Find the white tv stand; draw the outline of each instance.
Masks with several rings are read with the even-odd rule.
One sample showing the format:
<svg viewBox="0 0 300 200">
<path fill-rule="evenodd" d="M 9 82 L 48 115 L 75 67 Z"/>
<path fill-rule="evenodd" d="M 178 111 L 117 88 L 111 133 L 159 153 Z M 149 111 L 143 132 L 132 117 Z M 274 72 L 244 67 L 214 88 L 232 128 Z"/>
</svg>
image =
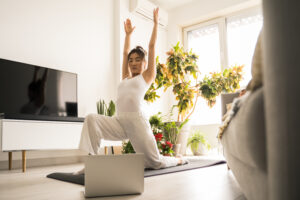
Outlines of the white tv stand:
<svg viewBox="0 0 300 200">
<path fill-rule="evenodd" d="M 22 169 L 24 173 L 26 170 L 26 150 L 57 150 L 74 149 L 78 149 L 82 130 L 83 122 L 55 121 L 22 120 L 10 119 L 0 119 L 0 150 L 4 152 L 8 152 L 9 170 L 13 169 L 12 168 L 12 152 L 17 151 L 22 151 Z M 102 140 L 101 145 L 104 149 L 106 154 L 108 154 L 108 147 L 110 146 L 113 152 L 113 146 L 118 146 L 122 145 L 122 141 L 116 141 Z"/>
<path fill-rule="evenodd" d="M 12 151 L 22 151 L 22 164 L 23 172 L 27 171 L 26 170 L 26 150 L 41 150 L 78 149 L 81 133 L 83 122 L 50 121 L 24 120 L 4 119 L 0 119 L 0 149 L 4 152 L 8 152 L 9 168 L 10 170 L 12 167 Z"/>
</svg>

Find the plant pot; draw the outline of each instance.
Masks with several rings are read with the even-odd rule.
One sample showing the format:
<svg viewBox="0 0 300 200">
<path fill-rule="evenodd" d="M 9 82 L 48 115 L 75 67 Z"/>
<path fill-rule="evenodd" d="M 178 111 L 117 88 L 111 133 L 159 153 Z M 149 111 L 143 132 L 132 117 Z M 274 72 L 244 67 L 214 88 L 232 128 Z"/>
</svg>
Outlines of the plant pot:
<svg viewBox="0 0 300 200">
<path fill-rule="evenodd" d="M 198 147 L 198 149 L 194 150 L 196 149 L 191 148 L 192 151 L 194 156 L 205 155 L 209 154 L 208 153 L 208 151 L 205 146 L 205 144 L 204 146 L 201 142 Z"/>
<path fill-rule="evenodd" d="M 165 126 L 163 130 L 165 139 L 168 141 L 169 141 L 173 144 L 177 144 L 178 137 L 179 133 L 177 133 L 177 129 L 176 126 L 177 128 L 180 124 L 178 126 L 178 124 L 176 121 L 175 124 L 176 127 L 172 127 L 172 128 L 165 129 Z M 166 125 L 173 123 L 172 124 L 175 122 L 165 122 Z"/>
<path fill-rule="evenodd" d="M 178 155 L 180 151 L 181 145 L 182 144 L 174 144 L 172 148 L 174 152 L 174 156 Z"/>
<path fill-rule="evenodd" d="M 178 138 L 178 139 L 177 143 L 182 145 L 181 146 L 180 149 L 179 154 L 184 155 L 186 155 L 186 150 L 188 138 L 190 133 L 190 129 L 191 127 L 189 123 L 186 123 L 182 128 L 179 133 Z M 182 122 L 177 122 L 175 123 L 179 126 Z"/>
</svg>

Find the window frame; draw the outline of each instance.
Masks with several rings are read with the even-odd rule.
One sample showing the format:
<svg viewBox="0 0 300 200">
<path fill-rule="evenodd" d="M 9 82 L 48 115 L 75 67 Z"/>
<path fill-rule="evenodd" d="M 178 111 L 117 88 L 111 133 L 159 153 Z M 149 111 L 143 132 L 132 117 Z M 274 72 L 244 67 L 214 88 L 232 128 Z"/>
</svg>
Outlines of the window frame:
<svg viewBox="0 0 300 200">
<path fill-rule="evenodd" d="M 262 14 L 262 5 L 252 7 L 234 12 L 232 12 L 221 17 L 210 19 L 203 22 L 200 22 L 196 24 L 185 27 L 182 28 L 182 36 L 183 46 L 187 51 L 188 47 L 188 32 L 191 31 L 211 25 L 218 24 L 219 33 L 220 57 L 220 61 L 221 65 L 219 70 L 222 71 L 227 68 L 230 67 L 229 64 L 228 52 L 227 35 L 227 22 L 229 18 L 235 18 L 233 17 L 240 18 L 258 14 Z M 201 126 L 204 125 L 211 125 L 212 123 L 209 124 L 197 124 Z"/>
<path fill-rule="evenodd" d="M 184 36 L 183 41 L 183 45 L 185 49 L 188 49 L 188 32 L 191 31 L 198 29 L 203 28 L 208 26 L 217 24 L 218 26 L 219 38 L 220 52 L 220 56 L 221 62 L 220 60 L 221 66 L 222 71 L 224 67 L 222 66 L 226 66 L 227 62 L 227 59 L 225 55 L 227 53 L 226 49 L 227 49 L 226 43 L 224 37 L 224 30 L 225 22 L 224 17 L 221 17 L 219 18 L 214 19 L 204 22 L 194 25 L 184 28 L 183 29 Z"/>
<path fill-rule="evenodd" d="M 220 53 L 220 60 L 221 58 L 220 64 L 221 62 L 220 70 L 223 70 L 229 67 L 228 64 L 229 63 L 228 59 L 228 55 L 227 34 L 227 20 L 228 18 L 237 17 L 244 17 L 249 16 L 255 14 L 262 14 L 262 7 L 260 6 L 257 6 L 245 9 L 234 12 L 231 13 L 218 18 L 210 19 L 206 21 L 197 23 L 197 24 L 185 27 L 182 29 L 183 33 L 183 39 L 182 37 L 183 43 L 183 47 L 188 50 L 188 38 L 187 40 L 188 32 L 190 31 L 205 27 L 210 25 L 217 24 L 218 24 L 219 32 Z"/>
</svg>

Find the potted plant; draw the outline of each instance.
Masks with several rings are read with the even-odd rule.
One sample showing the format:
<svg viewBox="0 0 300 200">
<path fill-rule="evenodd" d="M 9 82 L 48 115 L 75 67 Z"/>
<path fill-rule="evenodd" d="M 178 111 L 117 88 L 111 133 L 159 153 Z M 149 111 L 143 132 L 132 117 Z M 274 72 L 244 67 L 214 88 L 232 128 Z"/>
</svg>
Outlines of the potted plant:
<svg viewBox="0 0 300 200">
<path fill-rule="evenodd" d="M 129 142 L 131 141 L 123 141 L 122 144 L 122 154 L 136 153 L 135 152 L 135 151 L 131 143 Z"/>
<path fill-rule="evenodd" d="M 193 107 L 194 103 L 194 98 L 198 91 L 192 84 L 192 80 L 196 80 L 199 73 L 198 67 L 196 63 L 198 58 L 198 56 L 191 51 L 187 52 L 180 46 L 179 42 L 166 54 L 170 56 L 168 56 L 166 64 L 159 63 L 158 56 L 156 60 L 157 66 L 157 73 L 155 81 L 150 87 L 146 94 L 144 99 L 149 102 L 153 102 L 160 97 L 156 92 L 159 88 L 164 87 L 164 91 L 171 87 L 176 99 L 179 102 L 175 105 L 178 109 L 177 121 L 182 122 L 189 118 L 189 110 Z"/>
<path fill-rule="evenodd" d="M 162 154 L 171 154 L 174 152 L 168 152 L 167 149 L 164 150 L 163 147 L 166 148 L 166 147 L 167 146 L 163 146 L 164 141 L 163 134 L 163 126 L 164 124 L 162 119 L 161 112 L 160 112 L 156 114 L 151 116 L 149 120 L 149 122 L 151 126 L 151 128 L 155 137 L 155 138 L 159 152 Z"/>
<path fill-rule="evenodd" d="M 181 147 L 181 143 L 177 141 L 179 141 L 180 132 L 181 130 L 188 121 L 187 119 L 186 121 L 182 123 L 178 122 L 173 122 L 175 121 L 169 122 L 165 122 L 164 125 L 163 130 L 164 136 L 166 141 L 170 141 L 173 145 L 172 148 L 174 152 L 173 153 L 175 156 L 179 154 L 180 152 Z"/>
<path fill-rule="evenodd" d="M 203 155 L 207 154 L 207 150 L 210 150 L 211 146 L 206 139 L 203 134 L 198 130 L 197 130 L 188 138 L 188 142 L 187 145 L 190 146 L 191 149 L 193 153 L 193 155 Z"/>
<path fill-rule="evenodd" d="M 161 112 L 158 112 L 160 113 L 151 116 L 149 120 L 151 127 L 153 133 L 160 153 L 164 155 L 169 155 L 169 156 L 173 155 L 172 144 L 168 141 L 165 140 L 163 134 L 163 130 L 164 124 L 162 120 Z M 135 153 L 134 149 L 130 141 L 126 140 L 128 141 L 123 141 L 122 149 L 122 153 L 126 154 L 127 153 Z"/>
<path fill-rule="evenodd" d="M 240 66 L 233 66 L 230 68 L 225 69 L 223 72 L 219 72 L 210 73 L 210 76 L 205 76 L 202 81 L 201 80 L 197 86 L 198 86 L 200 95 L 206 100 L 209 107 L 212 107 L 216 102 L 216 97 L 222 92 L 228 93 L 229 92 L 235 92 L 237 88 L 238 90 L 240 87 L 239 83 L 242 79 L 242 71 L 244 66 Z"/>
<path fill-rule="evenodd" d="M 187 125 L 183 127 L 184 124 L 187 124 L 189 116 L 190 116 L 189 112 L 194 104 L 195 96 L 199 91 L 192 85 L 191 80 L 196 79 L 199 73 L 198 67 L 196 63 L 198 56 L 191 51 L 187 52 L 177 43 L 167 54 L 168 56 L 166 64 L 162 64 L 158 62 L 158 56 L 157 59 L 157 75 L 155 81 L 155 83 L 151 85 L 145 96 L 145 100 L 151 102 L 160 97 L 155 91 L 163 87 L 165 92 L 171 86 L 176 99 L 178 103 L 174 106 L 178 108 L 178 112 L 176 124 L 179 129 L 180 126 L 180 133 L 178 136 L 178 142 L 181 143 L 181 148 L 180 153 L 185 155 L 185 150 L 187 137 L 189 132 L 189 126 Z"/>
<path fill-rule="evenodd" d="M 186 120 L 185 122 L 181 123 L 170 121 L 170 117 L 172 114 L 173 108 L 172 108 L 170 113 L 166 115 L 162 115 L 161 111 L 157 114 L 152 116 L 151 117 L 149 121 L 151 125 L 153 132 L 158 143 L 158 146 L 162 153 L 162 154 L 166 155 L 171 155 L 176 156 L 179 152 L 181 144 L 177 143 L 178 139 L 179 133 L 182 128 L 188 121 Z M 165 152 L 169 150 L 170 149 L 171 150 L 167 153 Z"/>
<path fill-rule="evenodd" d="M 176 155 L 176 148 L 174 152 L 174 147 L 176 147 L 176 139 L 179 131 L 177 130 L 180 129 L 176 126 L 175 122 L 167 123 L 169 122 L 164 122 L 164 120 L 167 115 L 163 115 L 161 114 L 163 113 L 159 112 L 158 113 L 150 117 L 149 121 L 154 135 L 157 143 L 158 148 L 160 153 L 166 156 L 172 156 Z"/>
<path fill-rule="evenodd" d="M 113 116 L 115 113 L 115 103 L 111 100 L 108 107 L 107 106 L 105 102 L 105 101 L 100 99 L 96 104 L 97 106 L 97 110 L 98 114 L 103 115 L 109 116 Z"/>
<path fill-rule="evenodd" d="M 153 133 L 160 153 L 166 156 L 174 156 L 178 154 L 178 143 L 177 145 L 178 134 L 182 127 L 183 127 L 184 123 L 182 123 L 178 126 L 175 122 L 165 122 L 163 121 L 170 118 L 165 118 L 170 116 L 166 115 L 162 115 L 161 111 L 156 114 L 151 116 L 149 120 L 151 127 Z M 134 149 L 131 144 L 130 141 L 124 141 L 122 146 L 122 153 L 135 153 Z"/>
<path fill-rule="evenodd" d="M 191 51 L 184 51 L 183 47 L 178 42 L 167 54 L 168 56 L 166 64 L 159 63 L 158 56 L 156 61 L 157 65 L 157 73 L 155 81 L 150 87 L 145 95 L 144 99 L 149 102 L 153 102 L 160 97 L 156 92 L 158 89 L 163 87 L 165 92 L 170 87 L 171 87 L 178 104 L 173 105 L 178 108 L 177 125 L 178 127 L 182 123 L 186 123 L 194 111 L 197 103 L 199 95 L 205 99 L 210 107 L 211 107 L 215 104 L 216 98 L 222 91 L 229 92 L 239 88 L 239 82 L 242 78 L 242 70 L 243 66 L 234 66 L 221 72 L 210 73 L 210 76 L 205 76 L 203 80 L 197 81 L 200 74 L 197 64 L 198 56 Z M 190 126 L 186 126 L 181 129 L 178 140 L 181 145 L 181 154 L 185 154 L 185 152 Z"/>
<path fill-rule="evenodd" d="M 162 118 L 160 115 L 161 114 L 159 111 L 159 113 L 150 117 L 149 122 L 151 126 L 152 131 L 155 137 L 160 154 L 161 152 L 162 154 L 162 142 L 163 138 L 162 129 L 163 125 Z M 131 153 L 135 153 L 135 151 L 130 141 L 128 139 L 127 141 L 123 141 L 122 148 L 122 153 L 124 154 Z"/>
</svg>

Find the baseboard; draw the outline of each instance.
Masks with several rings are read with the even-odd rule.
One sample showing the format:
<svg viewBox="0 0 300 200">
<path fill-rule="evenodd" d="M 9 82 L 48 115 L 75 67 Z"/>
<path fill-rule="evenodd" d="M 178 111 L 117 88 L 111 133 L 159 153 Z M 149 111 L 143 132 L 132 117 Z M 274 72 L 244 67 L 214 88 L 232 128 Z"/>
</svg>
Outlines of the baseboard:
<svg viewBox="0 0 300 200">
<path fill-rule="evenodd" d="M 84 162 L 83 157 L 85 157 L 81 155 L 79 156 L 73 156 L 59 157 L 43 158 L 27 159 L 26 162 L 27 168 L 34 167 L 51 166 L 56 165 L 73 164 L 78 163 L 82 163 Z M 12 169 L 22 169 L 22 160 L 13 160 L 12 163 Z M 0 161 L 0 170 L 8 170 L 8 161 Z"/>
</svg>

